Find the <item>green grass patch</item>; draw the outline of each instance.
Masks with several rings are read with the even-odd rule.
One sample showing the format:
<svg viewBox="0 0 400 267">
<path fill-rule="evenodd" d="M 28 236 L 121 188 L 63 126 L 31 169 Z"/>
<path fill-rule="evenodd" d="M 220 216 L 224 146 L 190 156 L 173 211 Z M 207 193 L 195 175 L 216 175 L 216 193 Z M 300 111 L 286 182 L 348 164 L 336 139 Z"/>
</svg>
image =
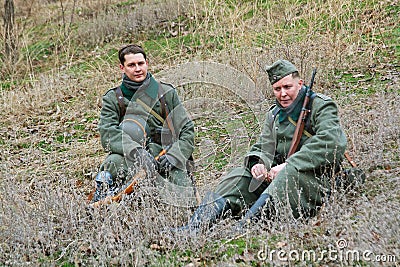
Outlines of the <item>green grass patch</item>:
<svg viewBox="0 0 400 267">
<path fill-rule="evenodd" d="M 40 61 L 44 59 L 45 59 L 52 54 L 53 50 L 55 47 L 54 43 L 49 40 L 43 40 L 32 44 L 28 46 L 26 50 L 22 51 L 32 60 L 35 61 Z"/>
<path fill-rule="evenodd" d="M 204 139 L 212 141 L 215 147 L 219 148 L 215 151 L 208 151 L 207 162 L 208 168 L 212 168 L 221 171 L 229 162 L 230 158 L 225 155 L 230 155 L 231 151 L 231 146 L 228 144 L 231 142 L 228 135 L 227 129 L 221 128 L 218 121 L 214 119 L 202 119 L 196 121 L 195 138 L 195 143 L 198 144 Z M 194 158 L 199 158 L 206 155 L 200 155 L 198 150 L 202 148 L 196 147 L 194 153 Z M 217 144 L 225 144 L 229 143 L 225 146 L 221 146 Z"/>
<path fill-rule="evenodd" d="M 115 5 L 116 7 L 121 8 L 133 5 L 138 1 L 135 0 L 127 0 L 129 1 L 124 1 Z"/>
<path fill-rule="evenodd" d="M 33 145 L 30 143 L 19 143 L 18 145 L 17 143 L 17 148 L 20 149 L 26 149 L 31 147 Z"/>
<path fill-rule="evenodd" d="M 156 56 L 161 58 L 166 57 L 168 58 L 180 51 L 185 47 L 195 48 L 201 46 L 201 36 L 194 34 L 189 34 L 182 36 L 174 37 L 170 37 L 168 33 L 164 35 L 153 36 L 144 42 L 144 47 L 147 51 L 151 51 L 152 54 Z"/>
<path fill-rule="evenodd" d="M 69 143 L 72 139 L 73 141 L 73 136 L 71 135 L 62 134 L 58 135 L 55 139 L 58 143 Z"/>
<path fill-rule="evenodd" d="M 37 147 L 41 150 L 46 154 L 48 154 L 54 151 L 54 148 L 52 144 L 47 141 L 43 140 L 38 142 Z"/>
<path fill-rule="evenodd" d="M 8 90 L 16 86 L 14 85 L 17 85 L 17 82 L 15 81 L 4 80 L 0 81 L 0 90 Z"/>
</svg>

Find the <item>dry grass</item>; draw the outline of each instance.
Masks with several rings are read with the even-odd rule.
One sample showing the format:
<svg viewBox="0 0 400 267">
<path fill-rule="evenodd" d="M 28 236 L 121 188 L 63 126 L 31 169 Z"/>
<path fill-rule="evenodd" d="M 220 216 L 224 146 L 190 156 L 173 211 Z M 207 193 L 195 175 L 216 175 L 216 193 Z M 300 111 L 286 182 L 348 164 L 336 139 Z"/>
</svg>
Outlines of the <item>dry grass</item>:
<svg viewBox="0 0 400 267">
<path fill-rule="evenodd" d="M 132 1 L 124 6 L 120 1 L 98 1 L 63 1 L 63 11 L 59 1 L 32 1 L 29 6 L 16 1 L 19 50 L 19 61 L 11 66 L 1 55 L 0 123 L 0 264 L 8 266 L 32 265 L 57 266 L 85 265 L 94 266 L 176 266 L 225 265 L 256 266 L 268 263 L 256 256 L 262 248 L 303 251 L 335 249 L 337 240 L 344 239 L 348 242 L 347 250 L 370 251 L 375 255 L 394 255 L 399 262 L 399 222 L 400 133 L 398 37 L 398 1 L 293 1 Z M 220 222 L 213 231 L 194 238 L 169 236 L 159 231 L 166 227 L 179 225 L 187 220 L 192 210 L 167 204 L 151 184 L 143 184 L 136 194 L 119 204 L 96 210 L 88 209 L 85 199 L 93 187 L 93 176 L 104 157 L 96 128 L 101 95 L 120 80 L 115 52 L 122 44 L 136 40 L 149 50 L 152 72 L 177 86 L 182 99 L 196 124 L 196 156 L 198 168 L 196 175 L 201 193 L 214 187 L 222 173 L 242 160 L 243 153 L 257 137 L 264 112 L 273 102 L 266 76 L 260 67 L 282 57 L 293 60 L 299 67 L 308 82 L 312 67 L 319 67 L 315 90 L 332 96 L 339 103 L 342 123 L 349 139 L 349 150 L 361 167 L 367 171 L 368 178 L 364 186 L 351 193 L 336 192 L 316 217 L 306 221 L 294 221 L 291 217 L 254 226 L 253 231 L 238 238 L 230 233 L 231 220 Z M 340 265 L 379 265 L 368 260 L 350 261 L 325 258 L 319 262 L 290 260 L 291 265 L 335 266 Z M 274 258 L 274 265 L 289 265 Z M 201 61 L 201 65 L 189 65 Z"/>
</svg>

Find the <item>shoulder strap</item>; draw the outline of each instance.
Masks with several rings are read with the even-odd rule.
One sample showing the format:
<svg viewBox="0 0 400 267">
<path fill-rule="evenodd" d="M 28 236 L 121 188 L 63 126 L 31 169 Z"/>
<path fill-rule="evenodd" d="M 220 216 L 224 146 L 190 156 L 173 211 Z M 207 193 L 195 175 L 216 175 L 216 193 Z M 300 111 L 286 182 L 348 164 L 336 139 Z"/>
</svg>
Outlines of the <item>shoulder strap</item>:
<svg viewBox="0 0 400 267">
<path fill-rule="evenodd" d="M 163 122 L 165 121 L 163 117 L 162 117 L 155 111 L 139 98 L 137 98 L 136 101 L 138 103 L 148 112 L 158 119 L 161 123 L 165 123 Z"/>
<path fill-rule="evenodd" d="M 114 89 L 116 94 L 118 103 L 120 110 L 121 115 L 120 118 L 120 122 L 125 115 L 126 111 L 126 109 L 124 101 L 124 97 L 121 89 L 120 86 L 119 86 Z"/>
<path fill-rule="evenodd" d="M 273 118 L 275 119 L 280 110 L 281 109 L 277 106 L 275 106 L 273 110 Z"/>
<path fill-rule="evenodd" d="M 310 112 L 307 117 L 305 124 L 305 128 L 304 129 L 310 133 L 312 135 L 314 135 L 315 134 L 313 130 L 312 131 L 311 120 L 311 111 L 312 105 L 314 98 L 318 95 L 314 92 L 312 92 L 311 96 L 310 94 L 310 99 L 307 107 L 310 111 Z"/>
<path fill-rule="evenodd" d="M 280 110 L 278 106 L 276 105 L 272 105 L 274 106 L 270 107 L 269 111 L 272 111 L 272 116 L 270 120 L 270 122 L 271 126 L 274 122 Z"/>
<path fill-rule="evenodd" d="M 312 93 L 310 96 L 310 100 L 308 104 L 308 108 L 311 109 L 312 105 L 312 103 L 314 99 L 317 95 L 317 93 L 313 92 Z"/>
<path fill-rule="evenodd" d="M 164 117 L 167 123 L 168 128 L 169 128 L 174 139 L 176 139 L 176 133 L 170 116 L 169 115 L 169 109 L 167 104 L 165 100 L 165 96 L 164 91 L 162 87 L 161 83 L 159 83 L 159 88 L 158 93 L 161 106 L 161 113 L 162 117 Z"/>
<path fill-rule="evenodd" d="M 307 129 L 306 131 L 306 127 L 305 129 L 304 127 L 303 134 L 310 138 L 310 136 L 311 138 L 313 134 L 311 134 Z M 289 115 L 288 118 L 289 122 L 293 124 L 296 128 L 297 125 L 297 122 L 293 120 Z"/>
</svg>

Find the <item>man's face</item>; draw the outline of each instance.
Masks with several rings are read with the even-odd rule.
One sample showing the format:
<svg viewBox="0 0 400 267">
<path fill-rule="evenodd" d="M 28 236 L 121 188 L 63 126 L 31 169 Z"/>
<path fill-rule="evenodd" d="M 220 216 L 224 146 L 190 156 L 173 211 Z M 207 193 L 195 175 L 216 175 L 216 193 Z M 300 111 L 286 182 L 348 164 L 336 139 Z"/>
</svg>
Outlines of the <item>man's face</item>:
<svg viewBox="0 0 400 267">
<path fill-rule="evenodd" d="M 292 104 L 293 102 L 296 98 L 301 88 L 302 88 L 303 82 L 304 81 L 299 78 L 293 78 L 291 73 L 272 85 L 274 94 L 276 98 L 282 107 L 285 108 Z"/>
<path fill-rule="evenodd" d="M 146 78 L 148 70 L 148 62 L 141 53 L 136 53 L 138 54 L 128 54 L 124 56 L 125 60 L 124 65 L 120 64 L 120 68 L 122 72 L 126 74 L 128 78 L 135 82 L 142 82 Z"/>
</svg>

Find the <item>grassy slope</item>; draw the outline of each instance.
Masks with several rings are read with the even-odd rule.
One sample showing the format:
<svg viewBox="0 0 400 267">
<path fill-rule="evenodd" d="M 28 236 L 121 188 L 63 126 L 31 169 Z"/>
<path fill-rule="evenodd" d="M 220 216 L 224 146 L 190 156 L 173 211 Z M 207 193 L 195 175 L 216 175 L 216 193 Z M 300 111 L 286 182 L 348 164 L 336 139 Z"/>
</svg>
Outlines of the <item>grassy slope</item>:
<svg viewBox="0 0 400 267">
<path fill-rule="evenodd" d="M 20 33 L 20 61 L 12 66 L 2 57 L 0 154 L 1 160 L 1 207 L 0 262 L 4 264 L 38 262 L 63 264 L 107 262 L 111 264 L 132 263 L 156 265 L 219 264 L 256 265 L 263 262 L 256 254 L 267 244 L 270 249 L 322 251 L 341 238 L 347 239 L 350 249 L 385 255 L 399 255 L 398 203 L 399 167 L 399 52 L 398 1 L 286 1 L 222 1 L 137 3 L 133 1 L 115 4 L 111 1 L 87 2 L 75 8 L 73 23 L 69 24 L 72 3 L 65 4 L 64 17 L 59 3 L 33 4 L 31 12 L 17 2 L 17 17 Z M 229 239 L 225 224 L 218 225 L 218 230 L 193 240 L 169 239 L 158 234 L 158 229 L 168 225 L 181 223 L 190 212 L 150 206 L 155 201 L 143 194 L 149 205 L 149 213 L 137 211 L 135 203 L 123 207 L 111 207 L 109 212 L 96 212 L 87 216 L 83 199 L 92 187 L 92 177 L 104 157 L 96 129 L 100 98 L 103 92 L 117 83 L 119 78 L 116 59 L 117 48 L 135 39 L 149 51 L 152 71 L 157 74 L 178 64 L 206 60 L 227 64 L 246 74 L 266 96 L 265 101 L 253 107 L 247 99 L 238 100 L 236 88 L 226 88 L 213 84 L 191 84 L 178 88 L 183 100 L 206 98 L 222 104 L 196 109 L 197 143 L 204 145 L 196 148 L 200 169 L 197 175 L 202 192 L 214 185 L 224 168 L 240 161 L 229 144 L 236 140 L 229 117 L 234 116 L 246 129 L 247 141 L 238 149 L 245 149 L 257 136 L 259 125 L 248 126 L 272 101 L 267 81 L 259 66 L 281 57 L 292 59 L 305 74 L 318 65 L 317 89 L 334 97 L 341 108 L 342 122 L 349 138 L 349 149 L 361 167 L 368 171 L 367 184 L 355 195 L 336 194 L 318 217 L 308 222 L 294 222 L 289 218 L 280 224 L 272 223 L 269 228 L 237 238 Z M 336 265 L 339 261 L 324 259 L 317 264 Z M 232 83 L 234 76 L 225 72 L 220 77 Z M 366 265 L 372 264 L 364 259 L 357 264 Z M 214 148 L 219 152 L 207 157 Z M 204 143 L 211 144 L 208 150 Z"/>
</svg>

